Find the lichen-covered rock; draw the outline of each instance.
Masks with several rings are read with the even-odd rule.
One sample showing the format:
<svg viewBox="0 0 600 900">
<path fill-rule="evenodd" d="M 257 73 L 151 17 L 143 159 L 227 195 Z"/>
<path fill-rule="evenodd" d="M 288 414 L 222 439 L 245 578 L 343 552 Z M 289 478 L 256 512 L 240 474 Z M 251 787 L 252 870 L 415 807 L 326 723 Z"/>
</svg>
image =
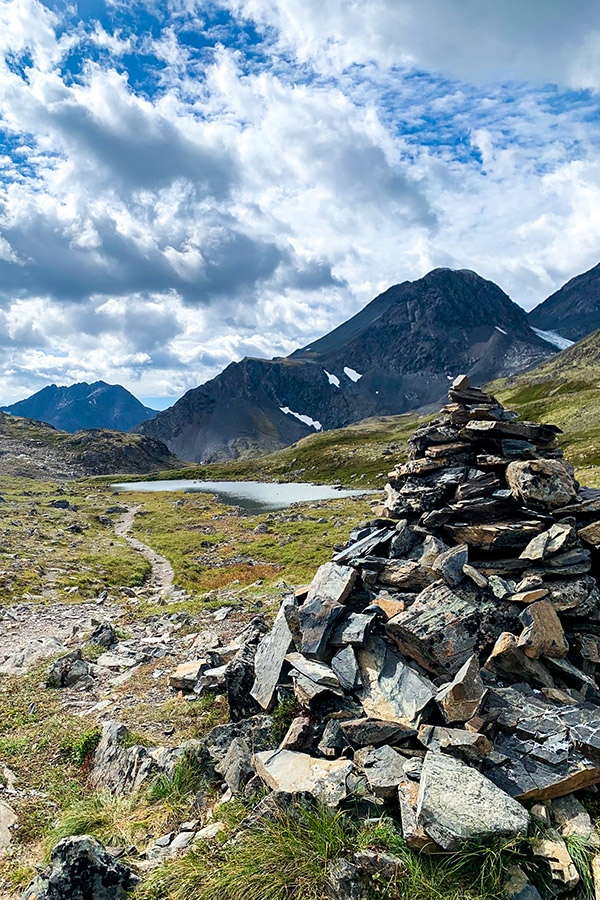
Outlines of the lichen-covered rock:
<svg viewBox="0 0 600 900">
<path fill-rule="evenodd" d="M 59 841 L 52 852 L 50 864 L 44 872 L 33 879 L 22 895 L 22 900 L 85 900 L 125 900 L 129 892 L 136 886 L 138 879 L 134 872 L 107 852 L 101 843 L 89 836 L 66 837 Z"/>
<path fill-rule="evenodd" d="M 576 498 L 576 484 L 563 462 L 549 459 L 536 459 L 538 460 L 516 461 L 510 462 L 506 470 L 506 479 L 514 497 L 530 508 L 546 510 L 551 510 L 566 506 Z"/>
<path fill-rule="evenodd" d="M 490 838 L 509 838 L 526 835 L 529 824 L 529 814 L 522 805 L 499 788 L 477 770 L 452 757 L 428 751 L 421 775 L 417 805 L 417 823 L 422 826 L 428 835 L 446 850 L 456 849 L 468 842 Z"/>
</svg>

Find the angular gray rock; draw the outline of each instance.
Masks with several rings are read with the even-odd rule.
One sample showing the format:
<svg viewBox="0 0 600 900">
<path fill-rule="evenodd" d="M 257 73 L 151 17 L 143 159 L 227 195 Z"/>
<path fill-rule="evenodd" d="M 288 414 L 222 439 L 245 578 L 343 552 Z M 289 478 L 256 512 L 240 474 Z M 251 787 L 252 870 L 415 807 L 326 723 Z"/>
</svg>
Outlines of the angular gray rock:
<svg viewBox="0 0 600 900">
<path fill-rule="evenodd" d="M 405 778 L 403 766 L 406 759 L 389 746 L 384 745 L 376 749 L 367 748 L 357 751 L 354 756 L 355 765 L 365 773 L 370 791 L 376 796 L 384 798 L 390 798 L 396 795 L 398 786 Z"/>
<path fill-rule="evenodd" d="M 278 750 L 274 752 L 266 751 L 255 754 L 253 762 L 256 773 L 272 790 L 288 793 L 307 792 L 328 805 L 335 807 L 347 796 L 346 778 L 351 773 L 353 766 L 352 762 L 347 760 L 326 760 L 312 757 L 307 754 L 286 750 Z"/>
<path fill-rule="evenodd" d="M 360 869 L 353 863 L 345 859 L 341 858 L 331 861 L 327 866 L 326 897 L 330 900 L 367 900 L 368 894 L 360 879 Z"/>
<path fill-rule="evenodd" d="M 83 900 L 126 900 L 127 895 L 136 885 L 139 879 L 131 869 L 114 858 L 103 846 L 100 842 L 89 836 L 66 837 L 58 842 L 51 854 L 50 864 L 42 874 L 35 877 L 23 893 L 22 900 Z"/>
<path fill-rule="evenodd" d="M 421 776 L 417 805 L 417 823 L 422 826 L 430 837 L 447 850 L 457 849 L 469 842 L 491 838 L 509 838 L 526 835 L 530 818 L 524 807 L 475 769 L 452 757 L 428 751 L 425 759 Z"/>
<path fill-rule="evenodd" d="M 263 637 L 256 651 L 254 660 L 255 680 L 250 693 L 263 709 L 268 710 L 272 706 L 275 690 L 280 677 L 285 658 L 293 645 L 292 635 L 287 621 L 285 607 L 285 599 L 279 610 L 271 631 Z"/>
<path fill-rule="evenodd" d="M 352 646 L 347 646 L 337 652 L 331 662 L 331 668 L 338 679 L 340 686 L 347 691 L 352 692 L 358 689 L 362 685 L 358 664 L 356 658 L 355 652 Z"/>
<path fill-rule="evenodd" d="M 435 696 L 435 688 L 429 680 L 410 667 L 394 649 L 381 638 L 371 635 L 364 647 L 357 649 L 357 657 L 363 686 L 357 695 L 367 716 L 412 726 L 418 722 L 423 711 Z"/>
<path fill-rule="evenodd" d="M 474 654 L 465 663 L 455 676 L 453 680 L 440 688 L 436 696 L 436 701 L 447 723 L 464 722 L 476 715 L 480 708 L 486 693 L 486 689 L 481 678 L 478 656 Z"/>
<path fill-rule="evenodd" d="M 322 658 L 333 627 L 344 610 L 344 604 L 356 580 L 357 572 L 353 568 L 332 563 L 326 563 L 319 568 L 309 588 L 306 599 L 299 610 L 299 618 L 302 641 L 300 650 L 305 656 L 318 659 Z"/>
</svg>

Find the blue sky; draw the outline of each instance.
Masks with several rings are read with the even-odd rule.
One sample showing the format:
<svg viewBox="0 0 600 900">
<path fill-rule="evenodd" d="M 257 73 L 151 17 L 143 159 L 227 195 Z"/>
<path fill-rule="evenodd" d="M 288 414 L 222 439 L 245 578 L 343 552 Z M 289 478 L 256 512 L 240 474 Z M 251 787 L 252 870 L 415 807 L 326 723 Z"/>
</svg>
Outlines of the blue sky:
<svg viewBox="0 0 600 900">
<path fill-rule="evenodd" d="M 155 2 L 9 0 L 0 6 L 0 286 L 1 403 L 11 402 L 51 382 L 106 381 L 122 383 L 142 398 L 176 397 L 245 355 L 281 356 L 336 326 L 391 283 L 419 277 L 437 265 L 470 268 L 499 283 L 518 303 L 530 309 L 571 277 L 600 261 L 600 7 L 589 0 L 460 0 L 179 0 Z"/>
</svg>

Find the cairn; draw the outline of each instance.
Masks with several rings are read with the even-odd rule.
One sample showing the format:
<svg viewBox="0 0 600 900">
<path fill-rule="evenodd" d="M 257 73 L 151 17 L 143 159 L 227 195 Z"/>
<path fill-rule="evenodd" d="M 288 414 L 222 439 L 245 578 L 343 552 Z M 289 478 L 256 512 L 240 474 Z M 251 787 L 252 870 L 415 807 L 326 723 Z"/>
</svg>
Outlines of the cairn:
<svg viewBox="0 0 600 900">
<path fill-rule="evenodd" d="M 575 798 L 557 800 L 600 781 L 600 695 L 596 671 L 600 661 L 600 596 L 594 575 L 600 538 L 600 492 L 580 489 L 559 447 L 557 427 L 516 421 L 516 415 L 461 377 L 452 384 L 448 403 L 437 418 L 417 429 L 409 440 L 410 458 L 390 472 L 384 503 L 373 508 L 373 519 L 354 528 L 346 547 L 318 570 L 309 589 L 283 601 L 271 632 L 262 638 L 255 653 L 252 695 L 261 711 L 270 711 L 278 701 L 294 695 L 302 708 L 279 747 L 254 753 L 252 768 L 274 791 L 308 791 L 335 806 L 350 796 L 375 805 L 398 802 L 406 842 L 416 848 L 456 848 L 472 838 L 525 834 L 532 803 L 548 817 L 551 799 L 557 809 L 584 810 Z M 566 889 L 578 879 L 574 867 L 561 866 L 556 878 Z"/>
</svg>

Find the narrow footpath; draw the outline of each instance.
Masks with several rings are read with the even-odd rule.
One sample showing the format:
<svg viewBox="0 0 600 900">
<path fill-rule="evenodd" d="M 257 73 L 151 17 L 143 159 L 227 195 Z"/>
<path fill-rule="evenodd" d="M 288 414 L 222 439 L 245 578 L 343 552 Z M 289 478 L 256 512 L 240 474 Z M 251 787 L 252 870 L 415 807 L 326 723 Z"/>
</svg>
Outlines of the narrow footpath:
<svg viewBox="0 0 600 900">
<path fill-rule="evenodd" d="M 114 530 L 116 535 L 124 538 L 131 547 L 142 554 L 152 567 L 150 576 L 146 583 L 151 589 L 162 595 L 168 593 L 172 587 L 174 578 L 173 568 L 166 558 L 129 533 L 137 514 L 141 506 L 128 507 L 127 512 L 121 514 Z"/>
</svg>

